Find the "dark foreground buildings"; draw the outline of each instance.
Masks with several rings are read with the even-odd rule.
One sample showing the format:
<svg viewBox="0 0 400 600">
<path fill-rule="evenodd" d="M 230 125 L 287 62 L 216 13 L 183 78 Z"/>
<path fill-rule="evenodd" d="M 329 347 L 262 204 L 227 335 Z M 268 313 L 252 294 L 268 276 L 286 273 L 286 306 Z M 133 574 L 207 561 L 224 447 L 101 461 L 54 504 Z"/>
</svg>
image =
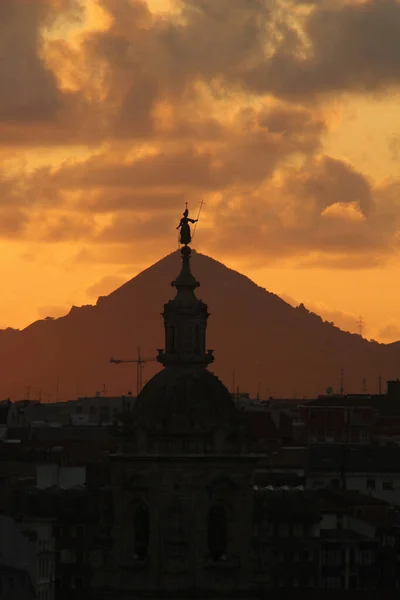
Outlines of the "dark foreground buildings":
<svg viewBox="0 0 400 600">
<path fill-rule="evenodd" d="M 92 428 L 79 436 L 73 428 L 37 430 L 18 444 L 2 444 L 0 467 L 0 509 L 31 545 L 30 564 L 5 564 L 0 553 L 0 599 L 31 597 L 40 599 L 133 600 L 144 598 L 226 598 L 329 598 L 397 598 L 400 588 L 400 522 L 395 507 L 372 493 L 346 490 L 345 464 L 340 453 L 337 470 L 332 462 L 318 464 L 319 450 L 304 448 L 285 462 L 277 451 L 267 456 L 255 453 L 247 422 L 236 407 L 228 390 L 207 368 L 214 359 L 206 344 L 207 306 L 194 295 L 198 283 L 190 271 L 190 248 L 186 244 L 182 250 L 182 268 L 175 282 L 176 296 L 164 306 L 165 348 L 159 351 L 158 359 L 164 368 L 145 385 L 123 426 L 108 429 Z"/>
</svg>

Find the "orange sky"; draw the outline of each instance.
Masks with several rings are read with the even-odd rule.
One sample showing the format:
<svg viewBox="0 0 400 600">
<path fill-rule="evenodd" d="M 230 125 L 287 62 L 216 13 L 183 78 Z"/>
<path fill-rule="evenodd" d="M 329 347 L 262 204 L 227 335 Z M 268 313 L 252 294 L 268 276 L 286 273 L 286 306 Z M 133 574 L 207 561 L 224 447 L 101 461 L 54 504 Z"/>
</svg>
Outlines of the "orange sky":
<svg viewBox="0 0 400 600">
<path fill-rule="evenodd" d="M 365 337 L 388 342 L 400 338 L 398 230 L 400 211 L 400 2 L 396 0 L 321 0 L 317 2 L 252 0 L 33 0 L 2 0 L 0 10 L 0 158 L 0 272 L 3 283 L 0 305 L 0 326 L 22 328 L 40 317 L 64 315 L 72 305 L 90 304 L 178 246 L 175 228 L 186 200 L 195 215 L 202 198 L 206 204 L 193 246 L 243 273 L 294 304 L 301 302 L 339 326 L 356 332 L 359 314 L 365 319 Z"/>
</svg>

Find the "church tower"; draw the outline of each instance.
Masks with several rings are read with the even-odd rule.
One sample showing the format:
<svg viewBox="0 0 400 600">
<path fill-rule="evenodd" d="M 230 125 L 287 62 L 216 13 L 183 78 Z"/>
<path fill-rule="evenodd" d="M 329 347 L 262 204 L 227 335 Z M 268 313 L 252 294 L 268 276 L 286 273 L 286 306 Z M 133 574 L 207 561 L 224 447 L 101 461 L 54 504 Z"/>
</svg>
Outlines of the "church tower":
<svg viewBox="0 0 400 600">
<path fill-rule="evenodd" d="M 159 350 L 158 359 L 164 368 L 145 385 L 133 408 L 130 451 L 122 452 L 112 458 L 112 487 L 114 495 L 115 523 L 113 534 L 113 571 L 109 575 L 104 571 L 98 574 L 98 581 L 109 582 L 118 599 L 146 597 L 159 598 L 171 597 L 196 598 L 215 593 L 220 597 L 232 598 L 240 590 L 246 591 L 250 586 L 249 568 L 250 544 L 252 533 L 252 478 L 256 457 L 241 452 L 238 413 L 230 393 L 220 380 L 207 368 L 214 360 L 211 350 L 206 349 L 207 305 L 196 297 L 195 290 L 199 285 L 190 269 L 190 220 L 186 210 L 181 223 L 181 271 L 172 284 L 176 289 L 176 296 L 164 305 L 165 349 Z"/>
<path fill-rule="evenodd" d="M 188 212 L 185 210 L 181 232 L 181 270 L 171 285 L 176 289 L 176 296 L 164 305 L 163 315 L 165 332 L 165 349 L 159 349 L 157 359 L 165 367 L 147 383 L 138 397 L 132 412 L 134 432 L 133 439 L 136 451 L 154 454 L 163 453 L 236 453 L 240 447 L 238 415 L 231 395 L 220 379 L 206 368 L 214 361 L 213 351 L 207 348 L 206 340 L 207 322 L 209 315 L 207 305 L 194 294 L 200 284 L 193 275 L 190 268 L 191 250 L 189 243 L 191 239 Z"/>
</svg>

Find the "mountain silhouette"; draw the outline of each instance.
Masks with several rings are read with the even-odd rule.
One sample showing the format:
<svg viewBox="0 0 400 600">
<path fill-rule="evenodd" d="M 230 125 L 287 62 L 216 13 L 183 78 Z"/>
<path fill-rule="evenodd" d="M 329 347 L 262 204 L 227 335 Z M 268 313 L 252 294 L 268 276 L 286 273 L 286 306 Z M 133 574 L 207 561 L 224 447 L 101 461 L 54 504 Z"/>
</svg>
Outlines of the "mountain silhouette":
<svg viewBox="0 0 400 600">
<path fill-rule="evenodd" d="M 227 385 L 255 395 L 258 387 L 262 398 L 285 396 L 298 398 L 324 393 L 328 386 L 339 392 L 341 365 L 344 370 L 345 392 L 360 393 L 364 376 L 367 390 L 377 394 L 379 375 L 383 380 L 400 377 L 400 344 L 379 344 L 341 330 L 307 310 L 303 305 L 295 308 L 242 275 L 211 258 L 193 251 L 191 263 L 193 273 L 202 284 L 196 294 L 207 303 L 211 314 L 208 324 L 208 347 L 214 350 L 216 360 L 211 368 Z M 164 347 L 164 333 L 161 313 L 165 302 L 175 294 L 171 284 L 180 270 L 180 255 L 175 251 L 141 273 L 107 296 L 100 297 L 95 305 L 75 307 L 64 317 L 37 321 L 21 331 L 10 329 L 0 331 L 0 355 L 2 370 L 0 381 L 0 396 L 15 399 L 25 398 L 30 387 L 30 398 L 37 398 L 40 392 L 43 400 L 64 400 L 86 395 L 93 395 L 104 388 L 106 396 L 125 394 L 130 390 L 136 394 L 136 364 L 110 364 L 109 358 L 136 359 L 138 345 L 144 358 L 156 357 L 156 349 Z M 143 382 L 160 369 L 158 363 L 148 362 L 144 367 Z"/>
</svg>

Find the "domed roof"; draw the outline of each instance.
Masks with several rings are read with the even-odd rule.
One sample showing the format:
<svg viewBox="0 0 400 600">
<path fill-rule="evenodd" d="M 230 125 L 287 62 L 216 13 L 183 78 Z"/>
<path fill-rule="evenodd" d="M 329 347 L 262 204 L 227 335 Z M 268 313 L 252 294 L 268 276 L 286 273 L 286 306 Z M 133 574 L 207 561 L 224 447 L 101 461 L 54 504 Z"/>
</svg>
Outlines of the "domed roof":
<svg viewBox="0 0 400 600">
<path fill-rule="evenodd" d="M 227 433 L 236 431 L 237 419 L 237 410 L 230 393 L 218 377 L 206 369 L 193 367 L 169 366 L 158 373 L 145 385 L 134 406 L 132 415 L 135 426 L 142 427 L 154 431 L 162 431 L 187 435 L 199 433 L 211 433 L 218 429 L 223 430 Z"/>
</svg>

